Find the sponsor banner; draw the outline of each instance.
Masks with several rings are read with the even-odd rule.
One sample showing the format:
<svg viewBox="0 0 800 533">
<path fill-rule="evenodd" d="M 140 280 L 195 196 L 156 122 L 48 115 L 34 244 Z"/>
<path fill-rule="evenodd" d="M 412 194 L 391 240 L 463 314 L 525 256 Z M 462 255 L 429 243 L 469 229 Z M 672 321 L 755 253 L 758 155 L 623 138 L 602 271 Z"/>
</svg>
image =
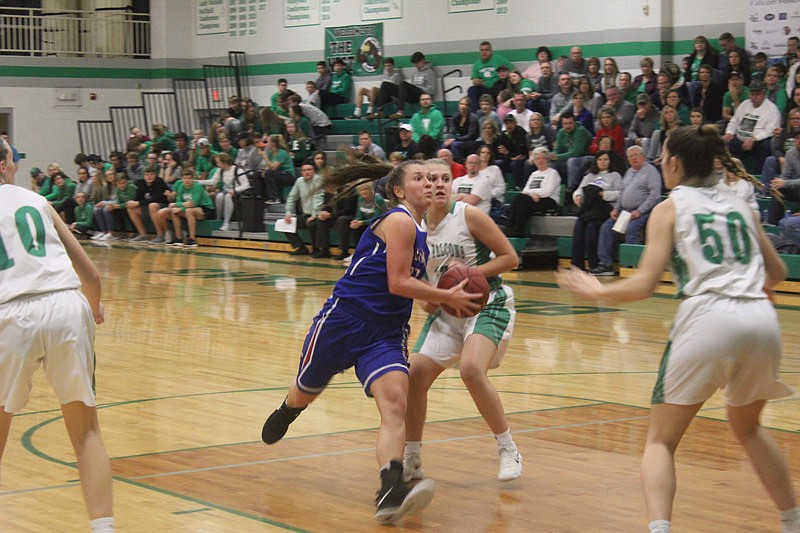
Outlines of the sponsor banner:
<svg viewBox="0 0 800 533">
<path fill-rule="evenodd" d="M 751 54 L 763 52 L 770 57 L 781 57 L 786 51 L 786 43 L 788 38 L 792 36 L 800 36 L 800 0 L 747 0 L 747 18 L 745 26 L 745 49 Z"/>
</svg>

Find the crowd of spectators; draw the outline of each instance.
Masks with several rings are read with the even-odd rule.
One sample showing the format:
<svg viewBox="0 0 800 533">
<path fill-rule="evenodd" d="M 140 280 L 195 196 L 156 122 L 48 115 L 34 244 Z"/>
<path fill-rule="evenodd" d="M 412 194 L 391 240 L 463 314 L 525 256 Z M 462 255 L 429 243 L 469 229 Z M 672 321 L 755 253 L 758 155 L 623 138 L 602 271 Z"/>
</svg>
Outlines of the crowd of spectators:
<svg viewBox="0 0 800 533">
<path fill-rule="evenodd" d="M 610 273 L 618 216 L 624 212 L 629 220 L 622 234 L 627 243 L 641 243 L 649 212 L 665 191 L 659 172 L 662 148 L 668 135 L 681 125 L 715 123 L 732 153 L 764 181 L 763 195 L 798 200 L 800 131 L 800 51 L 791 37 L 787 56 L 771 60 L 760 53 L 750 58 L 727 32 L 714 43 L 698 35 L 691 51 L 679 64 L 668 60 L 658 67 L 650 57 L 641 57 L 639 74 L 620 71 L 615 58 L 584 57 L 581 46 L 571 47 L 569 55 L 555 58 L 545 45 L 536 49 L 536 60 L 521 70 L 484 41 L 470 75 L 472 82 L 454 114 L 447 118 L 434 102 L 436 70 L 420 51 L 409 57 L 413 65 L 406 80 L 392 58 L 385 58 L 383 76 L 378 85 L 359 89 L 351 119 L 359 119 L 366 101 L 366 120 L 385 117 L 399 120 L 396 137 L 379 147 L 368 130 L 362 130 L 348 157 L 368 156 L 396 162 L 412 158 L 441 157 L 451 165 L 460 186 L 457 197 L 481 207 L 504 223 L 509 235 L 524 235 L 530 214 L 563 212 L 577 216 L 572 264 L 603 274 Z M 125 150 L 108 154 L 108 160 L 93 154 L 76 156 L 76 180 L 72 181 L 57 163 L 31 172 L 35 188 L 49 200 L 76 232 L 89 234 L 97 241 L 109 240 L 121 228 L 134 227 L 133 241 L 181 245 L 181 220 L 186 220 L 190 246 L 194 246 L 196 221 L 216 216 L 228 231 L 239 197 L 262 194 L 268 203 L 286 202 L 286 217 L 296 217 L 299 227 L 308 227 L 313 237 L 311 252 L 292 236 L 293 253 L 329 257 L 327 230 L 337 227 L 345 260 L 351 232 L 359 228 L 360 202 L 381 202 L 380 186 L 371 200 L 364 193 L 328 210 L 317 184 L 326 164 L 324 153 L 316 151 L 316 144 L 331 132 L 328 106 L 351 102 L 354 85 L 343 60 L 317 63 L 317 79 L 305 83 L 305 98 L 291 90 L 286 79 L 278 79 L 269 107 L 245 98 L 231 97 L 228 107 L 208 129 L 173 133 L 166 124 L 153 124 L 150 137 L 133 126 Z M 785 216 L 781 203 L 774 202 L 767 219 L 775 225 Z M 519 192 L 504 213 L 502 207 L 507 189 Z M 149 218 L 157 230 L 154 239 L 146 235 L 144 221 Z M 416 104 L 415 111 L 406 121 L 407 104 Z"/>
</svg>

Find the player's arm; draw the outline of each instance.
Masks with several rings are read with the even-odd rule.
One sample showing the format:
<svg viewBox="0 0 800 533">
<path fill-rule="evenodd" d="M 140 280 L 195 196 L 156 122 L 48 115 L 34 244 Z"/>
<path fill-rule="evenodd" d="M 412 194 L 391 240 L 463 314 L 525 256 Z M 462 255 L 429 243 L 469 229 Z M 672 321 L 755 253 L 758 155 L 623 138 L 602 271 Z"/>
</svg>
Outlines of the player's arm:
<svg viewBox="0 0 800 533">
<path fill-rule="evenodd" d="M 577 269 L 560 271 L 557 275 L 557 282 L 564 288 L 584 298 L 601 300 L 613 303 L 630 302 L 644 299 L 650 296 L 658 284 L 671 256 L 673 248 L 673 233 L 675 221 L 675 209 L 671 199 L 667 199 L 654 208 L 647 224 L 647 243 L 639 266 L 631 277 L 614 283 L 602 284 L 593 276 Z"/>
<path fill-rule="evenodd" d="M 787 277 L 788 273 L 787 267 L 764 232 L 761 223 L 756 214 L 754 214 L 759 241 L 760 250 L 764 259 L 766 275 L 764 288 L 769 291 L 775 287 Z"/>
<path fill-rule="evenodd" d="M 82 291 L 86 297 L 91 307 L 96 324 L 102 324 L 104 320 L 104 311 L 101 301 L 101 280 L 99 272 L 75 237 L 58 215 L 54 209 L 50 206 L 50 213 L 57 232 L 80 279 Z"/>
<path fill-rule="evenodd" d="M 519 260 L 516 252 L 507 238 L 492 219 L 484 212 L 478 208 L 470 206 L 465 209 L 466 221 L 470 234 L 490 249 L 497 256 L 485 263 L 476 267 L 487 277 L 495 276 L 514 269 L 518 266 Z"/>
<path fill-rule="evenodd" d="M 389 291 L 393 294 L 436 304 L 444 303 L 456 310 L 460 316 L 471 316 L 480 310 L 481 305 L 472 300 L 482 298 L 482 294 L 468 293 L 462 289 L 467 280 L 447 290 L 437 288 L 412 276 L 411 272 L 416 234 L 415 224 L 408 216 L 402 213 L 392 213 L 385 218 L 376 229 L 376 235 L 386 242 L 386 257 L 387 279 Z"/>
</svg>

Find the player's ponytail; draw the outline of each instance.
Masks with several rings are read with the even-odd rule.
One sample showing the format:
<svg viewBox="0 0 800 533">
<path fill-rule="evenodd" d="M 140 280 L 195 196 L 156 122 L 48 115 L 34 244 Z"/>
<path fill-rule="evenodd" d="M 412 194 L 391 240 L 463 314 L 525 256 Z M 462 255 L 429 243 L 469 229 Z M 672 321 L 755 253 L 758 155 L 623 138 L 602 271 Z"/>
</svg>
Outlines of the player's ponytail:
<svg viewBox="0 0 800 533">
<path fill-rule="evenodd" d="M 396 166 L 392 166 L 371 156 L 363 155 L 351 163 L 336 167 L 323 178 L 322 188 L 334 187 L 338 192 L 330 203 L 334 203 L 340 199 L 348 196 L 362 184 L 372 182 L 388 176 L 387 182 L 385 187 L 387 198 L 392 206 L 398 205 L 400 201 L 395 194 L 394 190 L 395 186 L 403 186 L 405 171 L 409 166 L 424 164 L 415 160 L 403 161 Z"/>
<path fill-rule="evenodd" d="M 666 146 L 671 157 L 677 157 L 681 162 L 684 173 L 682 180 L 694 179 L 701 180 L 701 184 L 708 186 L 713 184 L 710 177 L 713 176 L 714 161 L 715 157 L 721 162 L 725 170 L 750 183 L 757 187 L 764 188 L 760 181 L 748 173 L 740 163 L 732 158 L 721 136 L 717 127 L 711 124 L 697 126 L 687 126 L 679 127 L 669 135 L 666 141 Z"/>
</svg>

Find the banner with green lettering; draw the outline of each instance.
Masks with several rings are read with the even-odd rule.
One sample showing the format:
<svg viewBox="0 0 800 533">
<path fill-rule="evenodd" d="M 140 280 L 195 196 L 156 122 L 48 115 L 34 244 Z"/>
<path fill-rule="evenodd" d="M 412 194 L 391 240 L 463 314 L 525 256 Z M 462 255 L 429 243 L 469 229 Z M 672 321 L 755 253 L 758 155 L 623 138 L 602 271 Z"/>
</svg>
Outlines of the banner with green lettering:
<svg viewBox="0 0 800 533">
<path fill-rule="evenodd" d="M 343 59 L 349 72 L 355 76 L 365 76 L 378 74 L 382 73 L 383 47 L 383 23 L 344 26 L 326 28 L 325 35 L 325 58 L 329 65 L 337 58 Z"/>
</svg>

